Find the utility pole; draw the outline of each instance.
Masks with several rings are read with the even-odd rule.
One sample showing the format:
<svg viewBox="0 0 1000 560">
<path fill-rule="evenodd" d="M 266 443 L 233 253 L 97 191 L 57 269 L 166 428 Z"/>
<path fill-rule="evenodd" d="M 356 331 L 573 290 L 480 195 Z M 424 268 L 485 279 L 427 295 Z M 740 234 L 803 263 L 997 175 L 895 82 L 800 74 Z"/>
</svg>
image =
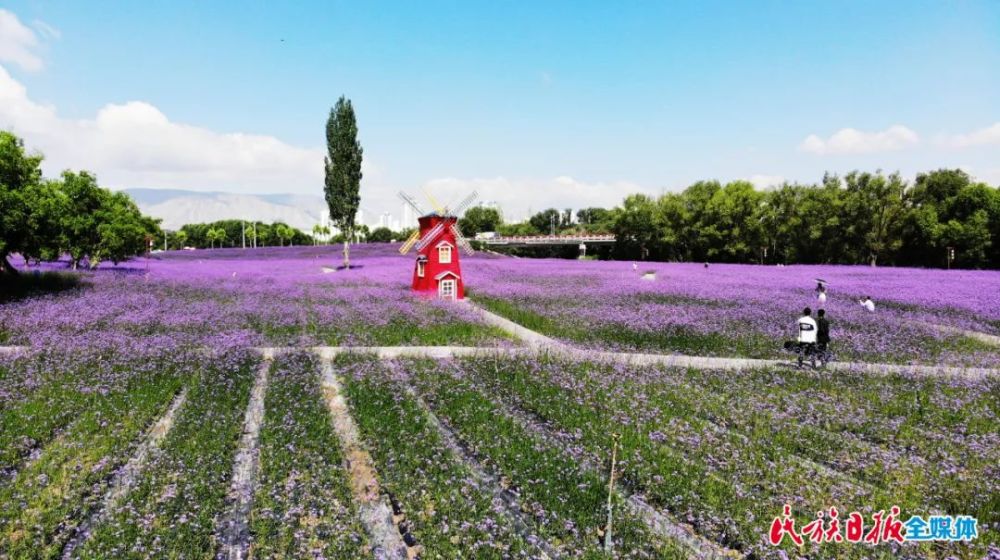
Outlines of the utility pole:
<svg viewBox="0 0 1000 560">
<path fill-rule="evenodd" d="M 164 251 L 167 251 L 168 249 L 167 242 L 167 238 L 168 234 L 166 230 L 164 230 Z"/>
<path fill-rule="evenodd" d="M 253 242 L 252 244 L 253 248 L 257 248 L 257 238 L 256 221 L 254 221 L 252 225 L 253 225 Z"/>
<path fill-rule="evenodd" d="M 246 247 L 246 232 L 245 221 L 244 219 L 241 223 L 242 227 L 242 247 L 245 251 Z"/>
</svg>

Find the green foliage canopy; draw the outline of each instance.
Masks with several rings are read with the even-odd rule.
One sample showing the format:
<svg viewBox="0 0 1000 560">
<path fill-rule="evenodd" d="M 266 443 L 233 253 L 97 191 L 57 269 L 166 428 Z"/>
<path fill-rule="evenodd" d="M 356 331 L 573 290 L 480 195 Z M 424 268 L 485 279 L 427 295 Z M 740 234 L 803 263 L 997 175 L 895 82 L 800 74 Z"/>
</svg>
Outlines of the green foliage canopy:
<svg viewBox="0 0 1000 560">
<path fill-rule="evenodd" d="M 363 151 L 357 137 L 358 130 L 354 110 L 350 100 L 342 95 L 330 112 L 326 125 L 327 149 L 328 153 L 325 159 L 325 197 L 329 210 L 331 219 L 344 235 L 344 266 L 349 268 L 349 241 L 353 236 L 355 228 L 355 218 L 360 202 L 360 182 L 362 178 L 362 163 Z"/>
</svg>

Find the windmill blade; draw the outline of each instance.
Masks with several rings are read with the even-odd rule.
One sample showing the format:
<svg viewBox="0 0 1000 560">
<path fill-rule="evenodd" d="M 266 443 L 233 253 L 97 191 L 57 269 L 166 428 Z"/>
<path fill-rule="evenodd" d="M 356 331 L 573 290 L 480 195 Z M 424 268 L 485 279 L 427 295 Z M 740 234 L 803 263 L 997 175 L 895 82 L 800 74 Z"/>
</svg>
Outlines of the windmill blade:
<svg viewBox="0 0 1000 560">
<path fill-rule="evenodd" d="M 417 212 L 418 216 L 422 216 L 427 213 L 415 200 L 406 193 L 402 191 L 398 192 L 398 196 L 413 208 Z"/>
<path fill-rule="evenodd" d="M 444 229 L 446 225 L 444 221 L 440 221 L 435 227 L 428 231 L 426 235 L 421 239 L 417 246 L 417 250 L 421 251 L 436 238 Z"/>
<path fill-rule="evenodd" d="M 465 251 L 467 255 L 471 255 L 475 252 L 467 238 L 463 235 L 459 228 L 453 223 L 450 227 L 451 230 L 456 239 L 456 243 Z"/>
<path fill-rule="evenodd" d="M 469 206 L 478 196 L 478 192 L 474 191 L 464 199 L 453 209 L 451 213 L 457 216 Z"/>
<path fill-rule="evenodd" d="M 419 231 L 414 231 L 410 236 L 403 244 L 400 249 L 400 254 L 405 254 L 418 242 L 420 238 Z"/>
<path fill-rule="evenodd" d="M 430 202 L 439 215 L 446 215 L 447 209 L 440 204 L 426 188 L 423 188 L 422 190 L 424 194 Z"/>
</svg>

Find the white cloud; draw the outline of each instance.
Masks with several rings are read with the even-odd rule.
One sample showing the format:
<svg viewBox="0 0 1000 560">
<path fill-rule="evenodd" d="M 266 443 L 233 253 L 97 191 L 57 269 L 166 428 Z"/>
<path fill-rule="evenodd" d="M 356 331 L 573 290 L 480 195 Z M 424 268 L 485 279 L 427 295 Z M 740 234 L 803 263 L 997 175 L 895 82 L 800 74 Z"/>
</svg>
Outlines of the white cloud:
<svg viewBox="0 0 1000 560">
<path fill-rule="evenodd" d="M 757 174 L 752 176 L 748 179 L 757 189 L 764 189 L 770 187 L 781 185 L 786 180 L 783 176 L 773 175 L 767 175 Z"/>
<path fill-rule="evenodd" d="M 91 170 L 97 173 L 102 184 L 115 188 L 136 187 L 230 190 L 238 192 L 318 192 L 322 187 L 324 150 L 292 146 L 271 136 L 240 133 L 221 133 L 195 126 L 174 122 L 153 105 L 140 101 L 106 105 L 92 118 L 78 120 L 62 118 L 54 107 L 40 104 L 30 99 L 24 86 L 15 80 L 0 65 L 0 128 L 8 128 L 25 138 L 26 145 L 45 153 L 45 174 L 54 175 L 66 168 Z"/>
<path fill-rule="evenodd" d="M 949 136 L 945 136 L 940 139 L 940 143 L 947 147 L 958 148 L 964 148 L 985 145 L 1000 145 L 1000 121 L 992 125 L 982 129 L 965 134 L 958 134 Z"/>
<path fill-rule="evenodd" d="M 15 64 L 27 71 L 40 71 L 44 65 L 40 56 L 36 52 L 40 46 L 39 40 L 33 31 L 22 23 L 16 15 L 9 11 L 0 8 L 0 62 L 6 62 Z"/>
<path fill-rule="evenodd" d="M 902 125 L 894 125 L 883 131 L 867 132 L 851 128 L 841 129 L 825 140 L 814 134 L 807 136 L 799 146 L 800 151 L 823 155 L 828 154 L 865 154 L 900 150 L 918 143 L 919 138 L 916 132 Z"/>
<path fill-rule="evenodd" d="M 50 39 L 57 39 L 61 38 L 61 31 L 45 22 L 37 19 L 32 22 L 33 27 L 45 38 Z"/>
<path fill-rule="evenodd" d="M 322 196 L 324 149 L 293 146 L 271 136 L 242 133 L 224 133 L 173 121 L 150 102 L 136 101 L 106 105 L 89 118 L 71 119 L 59 115 L 57 108 L 32 100 L 25 87 L 0 66 L 0 129 L 10 129 L 24 138 L 27 146 L 45 154 L 43 169 L 47 176 L 55 176 L 64 169 L 86 169 L 96 173 L 102 185 L 114 188 L 143 187 L 238 193 L 296 193 Z M 467 178 L 445 177 L 428 180 L 422 185 L 443 202 L 457 202 L 476 188 L 482 200 L 497 201 L 510 219 L 517 220 L 549 207 L 576 209 L 589 206 L 611 207 L 619 204 L 627 194 L 642 192 L 655 196 L 659 192 L 628 182 L 586 182 L 567 176 L 547 178 Z M 403 202 L 396 197 L 400 185 L 391 184 L 383 169 L 368 157 L 363 164 L 362 206 L 368 216 L 388 211 L 399 219 Z M 419 188 L 402 187 L 422 201 Z"/>
</svg>

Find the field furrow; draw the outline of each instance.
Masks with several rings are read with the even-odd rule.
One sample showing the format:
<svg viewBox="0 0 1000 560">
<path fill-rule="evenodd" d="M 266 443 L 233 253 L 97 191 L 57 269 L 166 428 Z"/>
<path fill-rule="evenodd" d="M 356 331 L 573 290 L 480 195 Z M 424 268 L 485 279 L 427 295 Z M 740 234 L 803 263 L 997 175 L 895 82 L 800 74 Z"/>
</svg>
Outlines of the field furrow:
<svg viewBox="0 0 1000 560">
<path fill-rule="evenodd" d="M 215 358 L 198 372 L 189 391 L 187 401 L 160 447 L 153 455 L 142 479 L 112 512 L 94 527 L 89 538 L 78 548 L 77 556 L 81 558 L 134 558 L 167 557 L 205 558 L 215 556 L 217 544 L 214 534 L 217 519 L 223 514 L 235 457 L 243 429 L 244 417 L 259 360 L 247 352 L 234 351 Z"/>
<path fill-rule="evenodd" d="M 219 519 L 215 532 L 219 545 L 217 556 L 220 560 L 240 560 L 248 556 L 250 545 L 249 515 L 254 493 L 259 461 L 259 436 L 264 414 L 264 397 L 267 390 L 272 360 L 271 356 L 265 356 L 258 369 L 245 413 L 242 433 L 234 460 L 229 490 L 226 497 L 226 509 Z"/>
<path fill-rule="evenodd" d="M 56 558 L 74 531 L 99 504 L 116 469 L 123 464 L 139 444 L 140 435 L 167 407 L 184 381 L 172 372 L 166 372 L 144 382 L 95 400 L 84 410 L 57 437 L 41 448 L 37 458 L 25 465 L 9 483 L 0 489 L 0 557 L 19 558 Z"/>
<path fill-rule="evenodd" d="M 497 498 L 495 489 L 486 485 L 456 451 L 449 446 L 441 432 L 417 401 L 396 378 L 392 366 L 368 358 L 346 356 L 338 359 L 337 366 L 344 373 L 346 394 L 349 398 L 352 412 L 365 439 L 374 443 L 372 452 L 386 491 L 392 494 L 395 513 L 408 533 L 418 542 L 426 557 L 525 558 L 539 557 L 542 536 L 532 532 L 536 523 L 532 521 L 525 536 L 505 503 Z"/>
<path fill-rule="evenodd" d="M 320 385 L 320 367 L 318 359 L 307 353 L 277 356 L 272 368 L 264 408 L 265 412 L 260 434 L 260 462 L 258 482 L 250 516 L 251 550 L 261 558 L 338 558 L 348 560 L 370 555 L 370 546 L 352 497 L 343 449 L 333 429 L 329 411 L 325 405 Z"/>
<path fill-rule="evenodd" d="M 548 447 L 544 441 L 528 432 L 514 420 L 503 415 L 491 401 L 467 381 L 436 369 L 434 364 L 427 362 L 411 362 L 413 385 L 441 419 L 449 425 L 478 459 L 494 470 L 519 492 L 540 525 L 542 534 L 555 544 L 563 542 L 584 554 L 601 554 L 607 517 L 606 502 L 608 498 L 606 477 L 585 469 L 570 455 L 557 448 Z M 683 547 L 672 540 L 661 540 L 651 533 L 638 518 L 622 510 L 620 496 L 616 496 L 613 547 L 618 557 L 686 557 Z"/>
<path fill-rule="evenodd" d="M 364 443 L 346 400 L 341 379 L 329 361 L 324 361 L 322 368 L 322 390 L 334 426 L 334 430 L 345 453 L 352 498 L 356 505 L 361 521 L 367 532 L 375 555 L 380 558 L 405 558 L 416 555 L 416 544 L 397 524 L 387 496 L 382 492 L 378 476 L 369 449 Z"/>
</svg>

